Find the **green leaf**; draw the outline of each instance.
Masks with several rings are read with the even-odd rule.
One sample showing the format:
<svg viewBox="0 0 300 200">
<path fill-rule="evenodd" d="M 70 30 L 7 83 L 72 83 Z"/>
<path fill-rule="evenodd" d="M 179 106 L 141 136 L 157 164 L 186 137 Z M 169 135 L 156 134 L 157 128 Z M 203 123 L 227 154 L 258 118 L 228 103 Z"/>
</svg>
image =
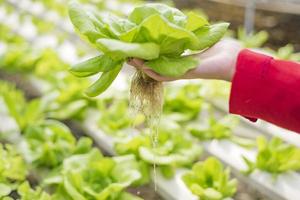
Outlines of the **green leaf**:
<svg viewBox="0 0 300 200">
<path fill-rule="evenodd" d="M 6 184 L 0 183 L 0 198 L 6 196 L 10 194 L 12 189 L 11 188 L 10 186 Z"/>
<path fill-rule="evenodd" d="M 34 122 L 35 123 L 42 119 L 43 119 L 43 117 L 44 113 L 42 108 L 40 99 L 35 99 L 28 102 L 26 100 L 23 92 L 22 92 L 14 87 L 16 86 L 6 83 L 4 83 L 4 84 L 0 82 L 1 86 L 0 90 L 1 88 L 0 96 L 2 96 L 4 100 L 4 102 L 9 112 L 10 116 L 12 116 L 16 121 L 21 131 L 22 131 L 29 125 Z M 18 99 L 18 103 L 16 103 L 16 99 Z"/>
<path fill-rule="evenodd" d="M 119 73 L 122 67 L 122 65 L 118 64 L 120 65 L 116 67 L 112 70 L 107 72 L 103 72 L 103 73 L 99 79 L 92 85 L 88 88 L 87 88 L 85 92 L 88 96 L 93 97 L 94 97 L 104 92 L 112 83 L 115 79 Z"/>
<path fill-rule="evenodd" d="M 82 194 L 81 195 L 79 191 L 77 191 L 77 190 L 74 186 L 71 181 L 75 181 L 73 180 L 76 179 L 73 174 L 69 173 L 67 173 L 66 178 L 64 180 L 64 187 L 68 194 L 69 195 L 74 199 L 79 200 L 87 200 Z"/>
<path fill-rule="evenodd" d="M 261 136 L 260 136 L 258 137 L 257 138 L 257 146 L 259 151 L 262 151 L 267 148 L 267 141 L 265 137 Z"/>
<path fill-rule="evenodd" d="M 0 177 L 1 183 L 6 184 L 8 187 L 12 182 L 16 184 L 16 185 L 25 180 L 27 173 L 26 163 L 25 162 L 22 156 L 17 152 L 16 147 L 6 144 L 5 146 L 0 143 Z M 3 184 L 2 186 L 4 191 L 7 191 L 7 189 Z"/>
<path fill-rule="evenodd" d="M 128 42 L 132 42 L 135 38 L 137 34 L 139 31 L 139 26 L 137 26 L 133 28 L 124 33 L 122 33 L 119 37 L 121 41 Z"/>
<path fill-rule="evenodd" d="M 139 148 L 142 146 L 147 147 L 151 147 L 151 142 L 149 139 L 149 138 L 141 136 L 137 136 L 135 137 L 130 139 L 129 141 L 125 142 L 116 142 L 114 146 L 115 151 L 119 154 L 122 155 L 129 154 L 133 154 L 138 155 L 139 151 Z"/>
<path fill-rule="evenodd" d="M 99 117 L 98 123 L 99 127 L 100 128 L 104 131 L 109 134 L 112 134 L 116 136 L 118 135 L 119 131 L 122 132 L 122 130 L 129 128 L 133 126 L 137 126 L 143 124 L 145 119 L 144 115 L 140 113 L 136 115 L 132 115 L 132 113 L 130 113 L 129 104 L 125 99 L 115 99 L 111 102 L 108 102 L 104 100 L 102 101 L 98 101 L 99 103 L 99 110 L 101 113 Z M 132 147 L 131 144 L 130 147 Z"/>
<path fill-rule="evenodd" d="M 94 57 L 87 60 L 81 63 L 74 65 L 70 68 L 70 72 L 76 76 L 80 77 L 84 77 L 93 75 L 99 72 L 105 72 L 110 71 L 120 64 L 120 61 L 117 61 L 110 58 L 109 56 L 105 55 L 99 55 L 101 56 Z"/>
<path fill-rule="evenodd" d="M 211 47 L 212 46 L 216 43 L 223 37 L 226 32 L 228 27 L 229 27 L 229 23 L 217 23 L 219 24 L 215 24 L 207 26 L 202 27 L 195 31 L 194 32 L 198 38 L 200 42 L 199 47 L 198 45 L 197 49 L 200 50 Z"/>
<path fill-rule="evenodd" d="M 189 84 L 179 87 L 168 87 L 166 91 L 165 100 L 163 109 L 164 113 L 172 116 L 176 115 L 177 116 L 183 116 L 176 120 L 177 121 L 182 122 L 194 120 L 198 118 L 200 111 L 201 113 L 201 108 L 203 104 L 203 95 L 200 94 L 201 89 L 201 85 L 199 84 Z"/>
<path fill-rule="evenodd" d="M 24 143 L 26 144 L 24 147 L 24 156 L 26 156 L 27 160 L 32 162 L 34 166 L 39 166 L 52 168 L 57 166 L 62 163 L 65 158 L 71 155 L 75 148 L 76 143 L 74 137 L 68 127 L 62 123 L 58 121 L 52 120 L 46 120 L 46 121 L 32 125 L 28 126 L 24 134 Z"/>
<path fill-rule="evenodd" d="M 152 164 L 163 165 L 176 165 L 180 166 L 189 164 L 196 159 L 201 155 L 202 151 L 201 147 L 198 147 L 194 145 L 189 148 L 190 149 L 184 149 L 182 146 L 182 149 L 177 152 L 175 151 L 166 155 L 161 155 L 154 150 L 150 148 L 144 147 L 140 147 L 139 150 L 139 155 L 142 159 L 148 163 Z"/>
<path fill-rule="evenodd" d="M 243 28 L 239 28 L 237 34 L 237 36 L 238 40 L 242 43 L 245 48 L 258 48 L 260 47 L 268 40 L 269 36 L 268 32 L 266 31 L 260 31 L 256 33 L 252 32 L 251 34 L 247 34 L 245 29 Z"/>
<path fill-rule="evenodd" d="M 158 58 L 160 49 L 158 45 L 154 43 L 128 43 L 117 40 L 111 39 L 100 39 L 98 40 L 97 41 L 96 46 L 102 51 L 113 58 L 117 60 L 120 60 L 125 59 L 130 57 L 134 57 L 142 59 L 149 60 Z"/>
<path fill-rule="evenodd" d="M 191 192 L 196 195 L 201 196 L 205 195 L 204 194 L 204 190 L 200 185 L 196 184 L 192 184 L 190 187 Z"/>
<path fill-rule="evenodd" d="M 100 13 L 96 12 L 95 15 L 98 21 L 102 23 L 100 24 L 99 24 L 101 28 L 106 30 L 109 34 L 113 36 L 113 38 L 119 38 L 120 35 L 130 30 L 135 27 L 136 27 L 136 25 L 128 20 L 117 16 L 110 13 L 109 14 L 105 13 Z"/>
<path fill-rule="evenodd" d="M 106 37 L 108 37 L 99 31 L 94 23 L 92 18 L 86 12 L 80 4 L 76 1 L 71 1 L 69 4 L 69 15 L 72 22 L 75 27 L 78 31 L 89 39 L 89 41 L 93 43 L 94 42 L 98 39 L 101 38 Z"/>
<path fill-rule="evenodd" d="M 65 105 L 63 105 L 63 108 L 60 108 L 55 110 L 51 112 L 49 112 L 48 116 L 57 119 L 61 120 L 71 118 L 86 107 L 87 107 L 88 103 L 86 100 L 82 99 L 83 100 L 74 100 L 69 103 Z"/>
<path fill-rule="evenodd" d="M 237 136 L 232 136 L 232 138 L 230 138 L 231 141 L 243 147 L 247 148 L 251 148 L 255 147 L 256 143 L 255 145 L 255 140 L 250 139 Z"/>
<path fill-rule="evenodd" d="M 182 27 L 185 25 L 186 21 L 186 16 L 179 10 L 175 8 L 170 7 L 164 4 L 154 3 L 150 4 L 147 4 L 143 6 L 136 7 L 131 13 L 129 16 L 129 20 L 137 24 L 140 24 L 146 19 L 153 15 L 158 14 L 162 16 L 170 22 L 177 25 Z"/>
<path fill-rule="evenodd" d="M 132 138 L 123 139 L 116 142 L 115 147 L 117 153 L 126 154 L 134 154 L 138 158 L 144 163 L 151 164 L 156 164 L 162 171 L 165 176 L 170 178 L 173 174 L 174 170 L 178 167 L 187 166 L 192 164 L 196 160 L 201 156 L 202 150 L 201 146 L 196 144 L 188 137 L 184 134 L 179 134 L 183 131 L 179 129 L 160 129 L 158 135 L 158 139 L 156 148 L 152 148 L 150 139 L 146 132 Z"/>
<path fill-rule="evenodd" d="M 142 177 L 142 175 L 140 171 L 140 166 L 138 162 L 136 161 L 135 156 L 131 154 L 132 155 L 128 155 L 117 157 L 115 157 L 114 160 L 116 163 L 116 165 L 111 172 L 111 176 L 116 180 L 121 183 L 123 183 L 126 187 L 141 179 Z"/>
<path fill-rule="evenodd" d="M 23 182 L 18 188 L 18 193 L 21 197 L 21 200 L 50 200 L 52 199 L 50 195 L 42 190 L 40 187 L 38 187 L 34 190 L 31 188 L 28 182 Z"/>
<path fill-rule="evenodd" d="M 249 168 L 245 171 L 243 172 L 248 175 L 252 173 L 254 171 L 255 167 L 255 163 L 254 163 L 248 159 L 244 156 L 242 156 L 242 157 L 244 161 L 248 167 Z"/>
<path fill-rule="evenodd" d="M 126 192 L 125 192 L 121 193 L 121 194 L 119 198 L 119 200 L 144 200 L 142 198 L 138 197 Z"/>
<path fill-rule="evenodd" d="M 254 170 L 257 169 L 269 172 L 275 177 L 279 174 L 284 173 L 288 171 L 296 171 L 300 169 L 300 149 L 292 145 L 286 144 L 280 139 L 276 137 L 272 138 L 269 142 L 266 138 L 261 136 L 257 138 L 257 142 L 258 152 L 255 162 L 251 162 L 244 158 L 245 161 L 248 166 L 248 173 L 250 173 Z"/>
<path fill-rule="evenodd" d="M 87 153 L 78 155 L 74 155 L 64 160 L 60 175 L 59 181 L 47 180 L 47 184 L 54 184 L 55 193 L 53 196 L 60 200 L 64 199 L 71 200 L 80 200 L 95 199 L 99 200 L 118 199 L 122 196 L 123 191 L 129 186 L 142 177 L 142 175 L 139 170 L 139 164 L 133 155 L 110 158 L 108 157 L 104 157 L 98 149 L 94 148 Z"/>
<path fill-rule="evenodd" d="M 189 12 L 187 15 L 188 19 L 187 18 L 187 23 L 185 27 L 187 29 L 191 31 L 194 31 L 200 28 L 205 25 L 209 25 L 209 23 L 205 18 L 200 15 L 197 14 L 193 12 Z"/>
<path fill-rule="evenodd" d="M 218 200 L 222 199 L 222 194 L 216 190 L 212 188 L 207 188 L 206 190 L 205 188 L 204 195 L 205 197 L 211 200 Z"/>
<path fill-rule="evenodd" d="M 74 154 L 84 154 L 89 152 L 92 148 L 93 142 L 91 138 L 87 137 L 81 137 L 78 141 L 76 145 L 76 147 L 73 153 Z"/>
<path fill-rule="evenodd" d="M 183 175 L 182 179 L 186 185 L 191 191 L 193 194 L 197 195 L 200 199 L 215 200 L 219 200 L 226 199 L 227 197 L 231 197 L 236 193 L 237 183 L 235 179 L 230 179 L 230 173 L 229 169 L 223 169 L 223 166 L 220 161 L 213 157 L 208 157 L 205 161 L 194 164 L 193 169 L 189 171 Z"/>
<path fill-rule="evenodd" d="M 174 177 L 175 172 L 175 168 L 171 166 L 165 165 L 161 166 L 159 166 L 160 171 L 163 175 L 165 178 L 170 179 L 173 177 Z"/>
<path fill-rule="evenodd" d="M 154 60 L 148 61 L 144 63 L 156 72 L 161 75 L 171 77 L 179 77 L 183 75 L 189 70 L 194 68 L 198 66 L 199 62 L 195 59 L 191 57 L 185 57 L 173 58 L 165 57 L 161 57 L 159 58 Z"/>
<path fill-rule="evenodd" d="M 140 29 L 135 38 L 133 42 L 137 42 L 141 43 L 150 41 L 160 45 L 160 54 L 163 55 L 165 54 L 170 55 L 174 55 L 179 56 L 187 49 L 196 50 L 199 45 L 199 41 L 194 33 L 176 25 L 169 22 L 163 17 L 157 14 L 149 17 L 140 24 Z"/>
</svg>

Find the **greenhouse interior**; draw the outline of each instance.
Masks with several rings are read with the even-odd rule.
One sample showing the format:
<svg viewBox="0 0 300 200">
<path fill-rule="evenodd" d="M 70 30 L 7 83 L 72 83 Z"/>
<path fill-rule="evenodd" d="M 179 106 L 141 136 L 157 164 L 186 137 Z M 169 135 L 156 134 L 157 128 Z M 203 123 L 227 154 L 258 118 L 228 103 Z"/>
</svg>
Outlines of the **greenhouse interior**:
<svg viewBox="0 0 300 200">
<path fill-rule="evenodd" d="M 89 0 L 0 0 L 0 200 L 206 200 L 300 200 L 300 10 L 300 0 Z"/>
</svg>

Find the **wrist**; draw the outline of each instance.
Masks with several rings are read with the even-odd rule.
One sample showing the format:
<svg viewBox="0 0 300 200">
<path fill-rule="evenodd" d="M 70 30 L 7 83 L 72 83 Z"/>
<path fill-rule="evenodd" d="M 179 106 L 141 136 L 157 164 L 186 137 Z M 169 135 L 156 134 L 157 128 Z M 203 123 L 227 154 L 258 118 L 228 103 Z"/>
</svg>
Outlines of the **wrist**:
<svg viewBox="0 0 300 200">
<path fill-rule="evenodd" d="M 242 50 L 242 48 L 238 48 L 235 52 L 226 53 L 227 55 L 228 60 L 229 58 L 228 63 L 228 69 L 227 67 L 225 75 L 223 79 L 223 80 L 231 82 L 232 81 L 234 76 L 236 72 L 238 58 L 240 53 Z"/>
</svg>

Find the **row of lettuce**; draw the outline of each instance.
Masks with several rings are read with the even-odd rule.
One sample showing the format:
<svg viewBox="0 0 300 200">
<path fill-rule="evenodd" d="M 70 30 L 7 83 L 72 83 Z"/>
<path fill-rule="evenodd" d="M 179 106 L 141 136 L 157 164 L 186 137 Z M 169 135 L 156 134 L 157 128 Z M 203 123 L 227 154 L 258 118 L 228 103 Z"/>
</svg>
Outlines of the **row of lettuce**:
<svg viewBox="0 0 300 200">
<path fill-rule="evenodd" d="M 116 95 L 107 95 L 97 99 L 88 98 L 82 94 L 83 88 L 89 83 L 74 77 L 67 72 L 68 65 L 60 60 L 57 54 L 49 49 L 37 52 L 15 50 L 11 52 L 7 52 L 0 58 L 1 70 L 8 76 L 18 73 L 23 79 L 38 80 L 41 85 L 48 85 L 40 97 L 27 100 L 23 92 L 15 88 L 13 84 L 1 80 L 0 89 L 0 95 L 8 113 L 17 122 L 17 131 L 1 132 L 1 181 L 1 198 L 42 199 L 139 199 L 123 191 L 128 187 L 149 184 L 153 163 L 167 180 L 172 178 L 178 168 L 186 168 L 191 170 L 183 176 L 183 180 L 191 191 L 202 199 L 221 199 L 232 196 L 236 193 L 237 183 L 235 179 L 230 179 L 229 169 L 224 169 L 221 163 L 214 157 L 195 164 L 201 157 L 203 150 L 198 141 L 204 141 L 228 139 L 246 148 L 255 148 L 255 141 L 234 136 L 232 130 L 237 122 L 235 118 L 228 116 L 220 119 L 216 117 L 213 108 L 203 100 L 203 95 L 207 85 L 191 84 L 167 88 L 163 115 L 158 132 L 158 144 L 153 148 L 149 131 L 145 126 L 144 115 L 130 112 L 127 99 L 127 91 L 120 92 Z M 300 149 L 284 143 L 276 137 L 269 142 L 263 138 L 257 138 L 257 145 L 258 152 L 256 162 L 251 162 L 245 157 L 245 161 L 249 167 L 248 174 L 257 169 L 263 170 L 276 176 L 291 170 L 296 171 L 300 169 Z M 114 150 L 120 157 L 105 158 L 98 149 L 92 148 L 92 140 L 84 137 L 76 140 L 69 128 L 57 120 L 73 119 L 82 124 L 85 119 L 89 118 L 89 109 L 97 110 L 97 127 L 115 139 Z"/>
<path fill-rule="evenodd" d="M 92 139 L 85 137 L 81 137 L 78 141 L 74 136 L 68 127 L 61 122 L 42 116 L 47 113 L 36 112 L 39 106 L 40 99 L 35 99 L 30 101 L 26 101 L 22 92 L 16 89 L 9 83 L 1 82 L 1 96 L 3 100 L 7 110 L 17 123 L 17 130 L 13 131 L 11 130 L 7 133 L 1 131 L 0 189 L 0 199 L 24 199 L 32 200 L 63 199 L 141 199 L 124 191 L 129 185 L 139 185 L 140 180 L 144 177 L 141 164 L 137 161 L 133 155 L 129 155 L 118 157 L 104 157 L 100 151 L 92 146 Z M 12 135 L 15 135 L 12 140 Z"/>
</svg>

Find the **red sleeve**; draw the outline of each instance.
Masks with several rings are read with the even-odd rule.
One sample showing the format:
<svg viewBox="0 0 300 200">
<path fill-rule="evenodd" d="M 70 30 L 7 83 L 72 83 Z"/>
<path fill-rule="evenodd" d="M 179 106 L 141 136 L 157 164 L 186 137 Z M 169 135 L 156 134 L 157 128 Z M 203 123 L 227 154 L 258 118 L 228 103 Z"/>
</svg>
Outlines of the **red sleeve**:
<svg viewBox="0 0 300 200">
<path fill-rule="evenodd" d="M 240 52 L 238 58 L 236 68 L 236 72 L 233 79 L 232 84 L 229 109 L 231 113 L 241 115 L 251 119 L 254 121 L 259 118 L 290 130 L 295 131 L 300 133 L 300 63 L 292 62 L 288 61 L 276 60 L 271 57 L 245 49 Z"/>
</svg>

